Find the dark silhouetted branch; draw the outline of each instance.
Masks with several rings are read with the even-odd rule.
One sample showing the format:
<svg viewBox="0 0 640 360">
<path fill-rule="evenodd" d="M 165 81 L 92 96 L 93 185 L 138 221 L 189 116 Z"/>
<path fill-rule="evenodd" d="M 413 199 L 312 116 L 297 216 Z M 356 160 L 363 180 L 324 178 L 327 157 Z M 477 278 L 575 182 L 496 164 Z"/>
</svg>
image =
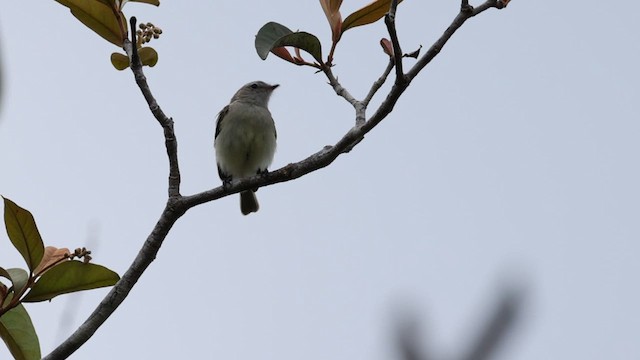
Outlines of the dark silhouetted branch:
<svg viewBox="0 0 640 360">
<path fill-rule="evenodd" d="M 399 2 L 396 0 L 392 0 L 391 3 L 389 12 L 385 16 L 385 23 L 390 36 L 390 40 L 392 44 L 393 48 L 393 58 L 395 62 L 396 74 L 396 84 L 401 85 L 407 82 L 403 69 L 403 56 L 395 24 L 397 6 Z"/>
</svg>

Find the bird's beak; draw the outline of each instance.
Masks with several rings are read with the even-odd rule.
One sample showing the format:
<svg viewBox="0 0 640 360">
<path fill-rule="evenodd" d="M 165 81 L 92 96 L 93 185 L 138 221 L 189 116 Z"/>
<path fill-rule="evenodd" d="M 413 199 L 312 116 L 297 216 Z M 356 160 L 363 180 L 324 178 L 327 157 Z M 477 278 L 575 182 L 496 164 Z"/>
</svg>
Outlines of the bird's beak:
<svg viewBox="0 0 640 360">
<path fill-rule="evenodd" d="M 274 90 L 280 86 L 279 84 L 275 84 L 271 86 L 271 90 Z"/>
</svg>

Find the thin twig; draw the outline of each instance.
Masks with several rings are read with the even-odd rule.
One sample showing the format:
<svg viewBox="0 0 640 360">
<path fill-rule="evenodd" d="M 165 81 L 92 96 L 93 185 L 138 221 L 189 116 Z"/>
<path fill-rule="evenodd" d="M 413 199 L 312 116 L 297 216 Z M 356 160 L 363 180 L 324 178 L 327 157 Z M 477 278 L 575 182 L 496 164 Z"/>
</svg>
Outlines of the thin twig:
<svg viewBox="0 0 640 360">
<path fill-rule="evenodd" d="M 334 75 L 330 67 L 322 64 L 322 70 L 325 74 L 328 79 L 330 84 L 338 96 L 342 97 L 353 106 L 355 107 L 358 102 L 340 83 Z"/>
<path fill-rule="evenodd" d="M 330 84 L 338 96 L 342 97 L 353 106 L 356 112 L 356 127 L 364 124 L 366 120 L 366 105 L 356 99 L 349 93 L 347 89 L 342 86 L 338 80 L 334 75 L 330 67 L 325 64 L 323 64 L 321 68 L 327 77 Z"/>
<path fill-rule="evenodd" d="M 135 38 L 136 34 L 135 30 L 136 18 L 132 17 L 130 21 L 132 32 L 132 41 L 125 40 L 124 49 L 131 60 L 131 66 L 136 82 L 142 93 L 153 115 L 162 127 L 164 131 L 165 145 L 169 161 L 169 179 L 168 194 L 170 198 L 176 197 L 180 197 L 180 184 L 181 180 L 178 161 L 177 150 L 177 141 L 174 130 L 174 124 L 173 119 L 166 116 L 158 104 L 151 91 L 143 71 L 142 65 L 138 56 Z"/>
<path fill-rule="evenodd" d="M 390 60 L 383 74 L 373 83 L 371 88 L 369 92 L 365 98 L 362 102 L 366 106 L 367 106 L 375 94 L 381 87 L 385 82 L 387 78 L 394 66 L 394 62 L 391 57 Z"/>
<path fill-rule="evenodd" d="M 477 7 L 473 8 L 473 11 L 467 11 L 461 10 L 450 25 L 441 36 L 415 64 L 407 73 L 408 80 L 411 80 L 427 65 L 436 57 L 450 38 L 468 19 L 477 15 L 490 8 L 502 9 L 505 5 L 504 0 L 488 0 Z"/>
</svg>

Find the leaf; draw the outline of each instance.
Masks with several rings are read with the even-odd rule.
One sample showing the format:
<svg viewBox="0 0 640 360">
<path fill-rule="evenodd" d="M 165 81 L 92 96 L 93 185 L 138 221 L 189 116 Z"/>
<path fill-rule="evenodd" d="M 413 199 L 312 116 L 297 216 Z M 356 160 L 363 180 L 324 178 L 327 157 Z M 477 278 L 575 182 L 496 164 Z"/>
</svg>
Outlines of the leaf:
<svg viewBox="0 0 640 360">
<path fill-rule="evenodd" d="M 286 35 L 293 33 L 290 29 L 278 23 L 274 22 L 269 22 L 262 27 L 258 32 L 256 36 L 255 42 L 255 46 L 258 54 L 262 60 L 266 59 L 270 51 L 274 48 L 273 44 L 280 38 Z"/>
<path fill-rule="evenodd" d="M 145 3 L 157 6 L 161 5 L 160 4 L 159 0 L 129 0 L 127 1 L 134 2 Z"/>
<path fill-rule="evenodd" d="M 285 60 L 295 64 L 296 62 L 289 52 L 285 47 L 279 47 L 277 48 L 273 48 L 271 51 L 273 54 Z"/>
<path fill-rule="evenodd" d="M 264 60 L 270 52 L 277 48 L 285 46 L 291 46 L 302 49 L 310 54 L 320 63 L 322 63 L 321 43 L 316 36 L 306 32 L 293 32 L 284 26 L 274 22 L 271 22 L 266 24 L 261 28 L 256 36 L 255 46 L 259 56 Z"/>
<path fill-rule="evenodd" d="M 138 54 L 142 64 L 151 67 L 155 66 L 158 61 L 158 54 L 155 49 L 154 49 L 150 47 L 143 47 L 138 50 Z"/>
<path fill-rule="evenodd" d="M 35 276 L 39 276 L 47 270 L 43 271 L 43 269 L 49 268 L 53 264 L 60 261 L 65 258 L 67 258 L 70 253 L 69 248 L 61 248 L 59 249 L 55 247 L 51 246 L 47 246 L 44 251 L 44 255 L 40 263 L 34 271 Z"/>
<path fill-rule="evenodd" d="M 305 32 L 296 32 L 285 36 L 279 39 L 275 42 L 274 47 L 291 46 L 298 48 L 307 52 L 313 56 L 318 63 L 322 63 L 322 57 L 321 46 L 320 42 L 317 37 L 309 33 Z"/>
<path fill-rule="evenodd" d="M 107 268 L 96 264 L 79 262 L 74 260 L 64 262 L 52 268 L 43 274 L 42 276 L 33 286 L 30 292 L 23 298 L 23 302 L 35 302 L 49 300 L 59 295 L 79 291 L 110 286 L 114 285 L 119 279 L 119 275 Z"/>
<path fill-rule="evenodd" d="M 407 53 L 402 56 L 405 57 L 410 57 L 416 59 L 417 59 L 419 55 L 422 48 L 422 45 L 420 45 L 418 49 L 410 53 Z"/>
<path fill-rule="evenodd" d="M 320 0 L 321 5 L 326 14 L 332 14 L 338 11 L 342 3 L 342 0 Z"/>
<path fill-rule="evenodd" d="M 342 19 L 339 9 L 343 0 L 320 0 L 321 5 L 329 23 L 332 31 L 332 39 L 335 43 L 341 35 Z"/>
<path fill-rule="evenodd" d="M 8 271 L 1 267 L 0 268 L 0 276 L 4 277 L 10 280 L 11 278 L 10 274 L 7 272 Z"/>
<path fill-rule="evenodd" d="M 128 56 L 125 55 L 120 53 L 114 52 L 113 54 L 112 52 L 110 59 L 112 64 L 116 69 L 121 71 L 126 69 L 129 67 L 130 63 Z"/>
<path fill-rule="evenodd" d="M 390 40 L 386 39 L 387 38 L 383 38 L 380 40 L 380 44 L 383 49 L 384 52 L 391 57 L 394 57 L 393 50 L 393 46 Z"/>
<path fill-rule="evenodd" d="M 44 253 L 44 246 L 36 225 L 34 218 L 30 212 L 20 207 L 10 200 L 4 197 L 4 217 L 7 233 L 14 246 L 24 258 L 30 271 L 32 271 L 40 262 Z"/>
<path fill-rule="evenodd" d="M 36 360 L 41 358 L 41 354 L 38 337 L 32 322 L 27 312 L 23 306 L 20 304 L 14 308 L 5 313 L 0 319 L 0 336 L 7 346 L 11 354 L 15 359 L 22 360 Z"/>
<path fill-rule="evenodd" d="M 55 0 L 59 3 L 69 8 L 73 15 L 84 24 L 106 40 L 122 48 L 127 32 L 127 23 L 122 12 L 116 11 L 112 8 L 106 5 L 104 1 L 88 0 Z"/>
<path fill-rule="evenodd" d="M 115 0 L 96 0 L 102 3 L 108 7 L 111 8 L 113 7 L 114 8 L 116 7 L 115 2 Z"/>
<path fill-rule="evenodd" d="M 342 25 L 342 33 L 351 28 L 369 24 L 375 22 L 384 16 L 390 9 L 391 0 L 377 0 L 347 16 Z M 398 0 L 398 4 L 402 2 L 402 0 Z"/>
<path fill-rule="evenodd" d="M 21 294 L 21 293 L 27 284 L 29 279 L 29 274 L 25 270 L 17 268 L 12 268 L 5 271 L 10 275 L 10 279 L 13 285 L 13 293 L 17 295 Z"/>
</svg>

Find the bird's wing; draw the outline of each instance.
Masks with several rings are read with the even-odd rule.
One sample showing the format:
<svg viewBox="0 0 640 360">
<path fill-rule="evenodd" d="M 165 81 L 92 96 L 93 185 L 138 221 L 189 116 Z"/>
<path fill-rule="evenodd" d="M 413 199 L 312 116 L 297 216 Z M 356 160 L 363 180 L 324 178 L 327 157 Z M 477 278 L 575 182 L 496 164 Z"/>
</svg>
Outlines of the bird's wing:
<svg viewBox="0 0 640 360">
<path fill-rule="evenodd" d="M 229 104 L 222 109 L 218 115 L 217 121 L 216 124 L 216 129 L 214 139 L 219 135 L 221 127 L 221 123 L 222 123 L 225 117 L 229 110 Z"/>
</svg>

